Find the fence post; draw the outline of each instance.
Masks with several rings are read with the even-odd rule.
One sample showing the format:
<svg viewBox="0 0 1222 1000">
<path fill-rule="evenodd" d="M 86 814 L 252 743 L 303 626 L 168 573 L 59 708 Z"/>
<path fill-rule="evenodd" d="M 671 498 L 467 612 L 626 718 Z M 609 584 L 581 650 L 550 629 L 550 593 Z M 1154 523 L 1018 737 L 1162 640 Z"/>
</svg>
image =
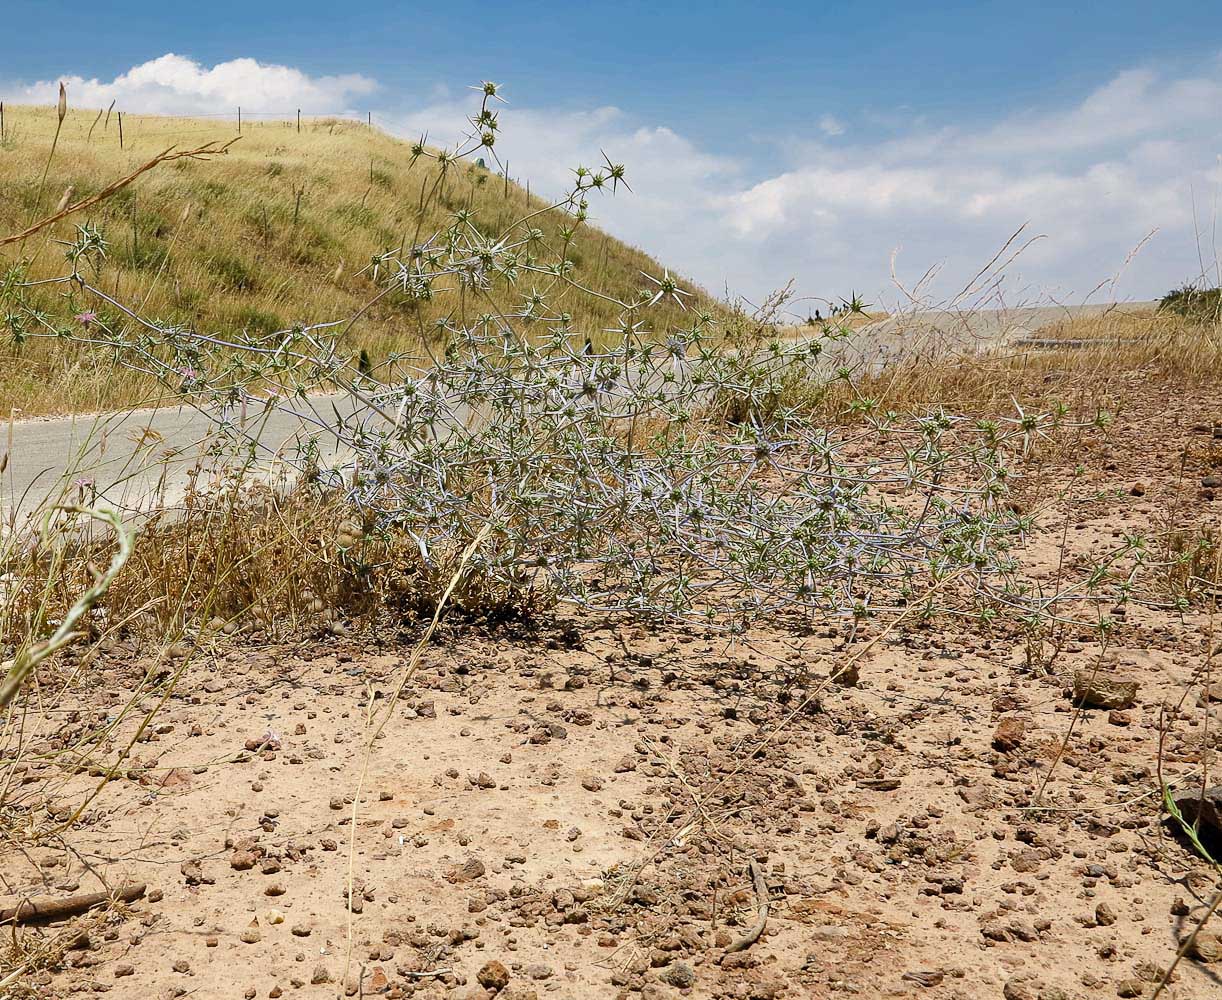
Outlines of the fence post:
<svg viewBox="0 0 1222 1000">
<path fill-rule="evenodd" d="M 371 128 L 372 126 L 371 112 L 367 112 L 367 127 Z"/>
<path fill-rule="evenodd" d="M 301 131 L 301 110 L 297 108 L 297 131 L 299 135 Z"/>
<path fill-rule="evenodd" d="M 124 146 L 123 119 L 122 113 L 120 110 L 117 115 L 118 121 L 118 130 L 120 143 L 120 147 L 122 150 Z"/>
<path fill-rule="evenodd" d="M 242 107 L 238 106 L 237 113 L 238 113 L 237 122 L 237 128 L 239 135 L 241 132 L 241 108 Z"/>
<path fill-rule="evenodd" d="M 4 141 L 5 135 L 4 108 L 4 102 L 0 100 L 0 141 Z"/>
</svg>

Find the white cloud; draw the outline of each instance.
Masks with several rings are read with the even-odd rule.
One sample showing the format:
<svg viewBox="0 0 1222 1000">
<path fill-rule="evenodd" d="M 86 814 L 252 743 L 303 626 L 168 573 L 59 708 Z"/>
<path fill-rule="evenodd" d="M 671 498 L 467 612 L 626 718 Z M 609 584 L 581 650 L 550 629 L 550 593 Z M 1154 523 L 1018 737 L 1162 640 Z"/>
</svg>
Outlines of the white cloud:
<svg viewBox="0 0 1222 1000">
<path fill-rule="evenodd" d="M 501 109 L 502 131 L 495 150 L 502 163 L 507 163 L 510 176 L 546 196 L 561 197 L 572 188 L 575 167 L 583 165 L 593 169 L 603 164 L 603 151 L 614 161 L 627 164 L 630 191 L 591 193 L 590 214 L 596 224 L 672 266 L 680 266 L 719 293 L 725 286 L 715 270 L 700 268 L 696 247 L 704 240 L 700 233 L 723 214 L 717 203 L 721 190 L 739 190 L 744 182 L 737 161 L 706 152 L 666 126 L 641 127 L 619 108 L 603 107 L 588 111 L 549 111 L 511 106 Z M 441 102 L 390 119 L 395 130 L 412 138 L 427 133 L 430 143 L 454 146 L 467 130 L 466 117 L 476 109 L 478 98 Z"/>
<path fill-rule="evenodd" d="M 843 123 L 833 115 L 825 114 L 819 120 L 818 124 L 821 131 L 826 135 L 832 137 L 842 135 L 845 131 L 845 127 Z"/>
<path fill-rule="evenodd" d="M 1212 61 L 1194 75 L 1168 79 L 1144 68 L 1120 73 L 1071 106 L 1016 114 L 971 128 L 935 128 L 918 120 L 897 137 L 845 143 L 846 126 L 829 114 L 815 120 L 817 130 L 837 142 L 779 136 L 775 147 L 788 150 L 788 170 L 760 169 L 759 152 L 718 155 L 703 150 L 669 127 L 636 127 L 628 114 L 612 107 L 581 114 L 509 107 L 502 112 L 503 137 L 497 149 L 509 158 L 511 175 L 530 177 L 536 189 L 558 194 L 569 183 L 571 166 L 598 162 L 600 149 L 628 165 L 634 193 L 591 201 L 595 221 L 719 292 L 727 289 L 755 298 L 795 277 L 800 293 L 837 296 L 858 288 L 876 301 L 897 301 L 901 295 L 890 279 L 893 250 L 900 280 L 910 287 L 933 265 L 943 276 L 928 287 L 934 297 L 957 292 L 1013 233 L 1027 223 L 1026 237 L 1039 236 L 1008 269 L 1010 295 L 1078 300 L 1123 268 L 1129 255 L 1152 231 L 1158 231 L 1103 296 L 1154 297 L 1215 262 L 1212 206 L 1222 188 L 1217 117 L 1222 107 L 1222 62 Z M 409 132 L 427 126 L 431 136 L 458 135 L 469 103 L 436 103 L 404 118 Z M 1200 256 L 1195 232 L 1204 231 Z"/>
<path fill-rule="evenodd" d="M 851 130 L 833 114 L 816 114 L 804 136 L 774 134 L 770 141 L 719 153 L 700 147 L 668 123 L 645 122 L 614 106 L 582 110 L 512 106 L 501 108 L 502 136 L 496 148 L 514 178 L 529 180 L 535 191 L 557 196 L 570 188 L 573 167 L 598 165 L 603 152 L 627 165 L 632 192 L 591 196 L 592 220 L 719 293 L 727 290 L 757 298 L 793 277 L 801 293 L 842 296 L 853 288 L 880 302 L 898 298 L 890 279 L 891 252 L 898 250 L 897 273 L 909 285 L 934 265 L 944 277 L 930 287 L 936 293 L 956 292 L 1016 229 L 1029 223 L 1028 235 L 1042 235 L 1008 271 L 1015 294 L 1080 298 L 1117 270 L 1148 233 L 1158 230 L 1109 294 L 1149 298 L 1199 272 L 1197 229 L 1206 266 L 1216 260 L 1213 207 L 1222 188 L 1218 115 L 1222 107 L 1222 59 L 1211 60 L 1192 73 L 1171 76 L 1140 67 L 1120 73 L 1069 106 L 1019 112 L 969 127 L 937 127 L 905 109 L 909 122 L 868 140 L 880 127 L 868 117 Z M 339 111 L 376 90 L 375 82 L 359 74 L 314 78 L 296 69 L 237 59 L 208 68 L 181 56 L 165 55 L 107 82 L 67 77 L 72 104 L 101 106 L 116 98 L 129 110 L 191 113 L 245 109 Z M 379 116 L 408 138 L 427 132 L 434 145 L 458 141 L 478 96 L 437 86 L 418 106 L 385 111 Z M 53 101 L 55 83 L 0 87 L 5 99 Z"/>
<path fill-rule="evenodd" d="M 263 111 L 287 113 L 300 108 L 315 113 L 332 113 L 349 109 L 353 98 L 371 94 L 376 88 L 376 82 L 359 74 L 312 77 L 297 69 L 242 57 L 207 67 L 187 57 L 169 53 L 136 66 L 108 82 L 68 74 L 52 80 L 0 87 L 6 101 L 51 104 L 56 98 L 59 80 L 66 84 L 69 102 L 76 107 L 105 107 L 114 99 L 122 110 L 166 114 L 186 114 L 231 111 L 240 106 L 252 113 Z"/>
</svg>

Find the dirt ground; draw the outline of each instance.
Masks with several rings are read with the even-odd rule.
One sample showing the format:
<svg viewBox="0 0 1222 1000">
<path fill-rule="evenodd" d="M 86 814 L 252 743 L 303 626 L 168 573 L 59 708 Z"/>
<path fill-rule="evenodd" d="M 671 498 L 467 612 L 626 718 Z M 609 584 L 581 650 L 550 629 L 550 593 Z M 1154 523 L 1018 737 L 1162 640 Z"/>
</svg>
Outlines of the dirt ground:
<svg viewBox="0 0 1222 1000">
<path fill-rule="evenodd" d="M 45 945 L 61 959 L 36 962 L 6 987 L 14 996 L 56 997 L 109 990 L 125 997 L 726 997 L 904 997 L 1029 999 L 1150 996 L 1218 884 L 1216 874 L 1163 821 L 1157 776 L 1188 789 L 1215 760 L 1222 714 L 1205 693 L 1213 619 L 1204 600 L 1181 612 L 1152 576 L 1142 576 L 1107 642 L 1085 625 L 1034 651 L 1018 627 L 941 619 L 930 628 L 904 622 L 860 658 L 841 684 L 822 681 L 861 646 L 847 649 L 835 623 L 788 631 L 764 624 L 745 637 L 569 617 L 530 629 L 449 625 L 438 634 L 364 766 L 368 715 L 391 696 L 412 646 L 351 637 L 280 649 L 253 645 L 198 653 L 134 750 L 134 760 L 56 837 L 35 849 L 3 848 L 0 908 L 30 896 L 62 896 L 143 881 L 148 891 L 129 905 L 24 934 L 26 955 Z M 1216 525 L 1222 502 L 1202 480 L 1222 472 L 1221 397 L 1168 394 L 1127 409 L 1108 434 L 1088 435 L 1040 473 L 1068 498 L 1043 511 L 1024 561 L 1033 580 L 1071 580 L 1080 555 L 1114 545 L 1122 534 Z M 80 760 L 74 775 L 60 758 L 23 764 L 12 776 L 11 810 L 27 827 L 56 825 L 98 780 L 101 761 Z M 58 719 L 67 734 L 84 731 L 117 709 L 153 662 L 120 645 L 92 665 L 79 712 Z M 1073 673 L 1082 669 L 1138 682 L 1132 706 L 1074 711 Z M 1206 932 L 1197 957 L 1180 961 L 1164 996 L 1222 998 L 1222 961 L 1208 962 Z M 762 874 L 769 909 L 761 937 L 736 951 L 761 912 L 752 869 Z M 115 749 L 135 733 L 136 719 L 115 720 Z"/>
</svg>

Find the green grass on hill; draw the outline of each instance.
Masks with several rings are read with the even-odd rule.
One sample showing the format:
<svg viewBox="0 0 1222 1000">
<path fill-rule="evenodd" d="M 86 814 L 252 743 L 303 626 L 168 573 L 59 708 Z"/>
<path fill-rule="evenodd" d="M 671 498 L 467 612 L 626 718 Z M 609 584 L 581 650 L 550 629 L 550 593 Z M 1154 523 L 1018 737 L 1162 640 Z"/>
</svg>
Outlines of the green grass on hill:
<svg viewBox="0 0 1222 1000">
<path fill-rule="evenodd" d="M 362 123 L 329 119 L 303 122 L 244 123 L 241 138 L 225 155 L 206 161 L 180 160 L 157 167 L 108 200 L 23 242 L 0 248 L 0 278 L 24 262 L 30 279 L 64 274 L 63 244 L 85 222 L 99 226 L 110 246 L 97 281 L 121 303 L 139 305 L 144 316 L 205 331 L 268 331 L 351 317 L 381 289 L 367 267 L 375 255 L 446 227 L 456 211 L 468 210 L 483 233 L 500 233 L 546 204 L 488 170 L 464 161 L 451 166 L 440 184 L 436 162 L 423 156 L 413 162 L 409 145 Z M 72 202 L 95 192 L 170 146 L 186 149 L 234 137 L 236 123 L 218 120 L 123 115 L 123 149 L 119 148 L 118 117 L 97 119 L 97 111 L 69 110 L 48 170 L 46 166 L 57 122 L 54 108 L 5 108 L 6 135 L 0 145 L 0 238 L 52 214 L 69 187 Z M 9 304 L 0 303 L 0 414 L 16 408 L 24 415 L 120 408 L 146 399 L 154 387 L 136 375 L 116 371 L 106 358 L 60 342 L 34 339 L 15 345 L 13 334 L 18 325 L 46 330 L 67 323 L 82 310 L 103 310 L 67 285 L 47 285 L 33 295 L 39 315 L 16 315 Z M 600 337 L 619 315 L 613 303 L 575 291 L 553 279 L 529 276 L 522 285 L 493 287 L 490 300 L 454 291 L 424 301 L 404 295 L 388 294 L 366 312 L 348 336 L 353 355 L 363 349 L 374 359 L 436 340 L 438 319 L 462 323 L 493 310 L 515 310 L 533 288 L 545 294 L 552 308 L 572 312 L 574 337 Z M 574 278 L 586 286 L 629 299 L 647 283 L 640 273 L 661 274 L 660 263 L 588 225 L 580 227 L 568 256 L 575 264 Z M 561 212 L 548 212 L 530 221 L 554 250 L 559 228 L 572 220 Z M 650 313 L 651 328 L 691 321 L 674 306 Z M 695 309 L 721 308 L 697 289 Z"/>
</svg>

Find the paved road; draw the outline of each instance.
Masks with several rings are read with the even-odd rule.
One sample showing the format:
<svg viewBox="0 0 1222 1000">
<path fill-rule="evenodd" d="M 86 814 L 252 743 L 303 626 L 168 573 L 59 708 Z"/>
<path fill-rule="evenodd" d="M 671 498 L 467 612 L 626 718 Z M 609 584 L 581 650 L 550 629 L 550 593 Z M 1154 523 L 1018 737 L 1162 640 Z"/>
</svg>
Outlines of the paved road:
<svg viewBox="0 0 1222 1000">
<path fill-rule="evenodd" d="M 76 417 L 18 422 L 0 430 L 0 449 L 10 453 L 0 486 L 5 523 L 34 511 L 43 500 L 60 492 L 74 502 L 96 488 L 108 502 L 129 509 L 146 508 L 157 502 L 173 503 L 182 496 L 190 467 L 197 461 L 211 429 L 208 417 L 189 407 L 133 411 L 96 417 Z M 926 312 L 885 320 L 860 329 L 838 349 L 836 363 L 851 360 L 882 367 L 902 353 L 941 349 L 965 350 L 1021 342 L 1051 324 L 1073 316 L 1100 313 L 1105 307 L 1037 307 L 973 312 Z M 258 444 L 262 475 L 275 475 L 274 454 L 309 428 L 310 409 L 323 423 L 332 406 L 350 412 L 351 405 L 344 396 L 320 397 L 310 400 L 305 420 L 280 412 L 247 414 L 245 425 Z M 324 462 L 338 454 L 335 439 L 320 439 Z M 1125 305 L 1125 309 L 1153 309 L 1153 303 Z"/>
<path fill-rule="evenodd" d="M 1073 307 L 1057 306 L 1019 307 L 1005 310 L 957 311 L 926 311 L 892 318 L 861 328 L 847 340 L 844 353 L 868 363 L 884 366 L 898 356 L 945 351 L 967 352 L 988 348 L 1017 347 L 1030 340 L 1039 332 L 1059 322 L 1080 317 L 1098 316 L 1115 307 L 1103 305 Z M 1154 312 L 1157 302 L 1125 303 L 1121 308 L 1126 312 Z"/>
<path fill-rule="evenodd" d="M 210 417 L 191 406 L 136 410 L 120 413 L 24 421 L 0 429 L 0 451 L 8 451 L 9 461 L 1 479 L 5 527 L 16 517 L 27 515 L 45 502 L 78 502 L 96 497 L 122 509 L 136 510 L 181 499 L 192 467 L 202 463 L 206 482 L 209 465 L 206 457 L 214 429 Z M 353 411 L 347 396 L 319 396 L 300 406 L 303 418 L 277 410 L 234 415 L 239 425 L 256 444 L 258 472 L 266 478 L 276 475 L 275 454 L 308 432 L 317 432 L 335 406 L 345 415 Z M 323 461 L 336 458 L 340 450 L 335 439 L 322 434 L 319 439 Z"/>
</svg>

